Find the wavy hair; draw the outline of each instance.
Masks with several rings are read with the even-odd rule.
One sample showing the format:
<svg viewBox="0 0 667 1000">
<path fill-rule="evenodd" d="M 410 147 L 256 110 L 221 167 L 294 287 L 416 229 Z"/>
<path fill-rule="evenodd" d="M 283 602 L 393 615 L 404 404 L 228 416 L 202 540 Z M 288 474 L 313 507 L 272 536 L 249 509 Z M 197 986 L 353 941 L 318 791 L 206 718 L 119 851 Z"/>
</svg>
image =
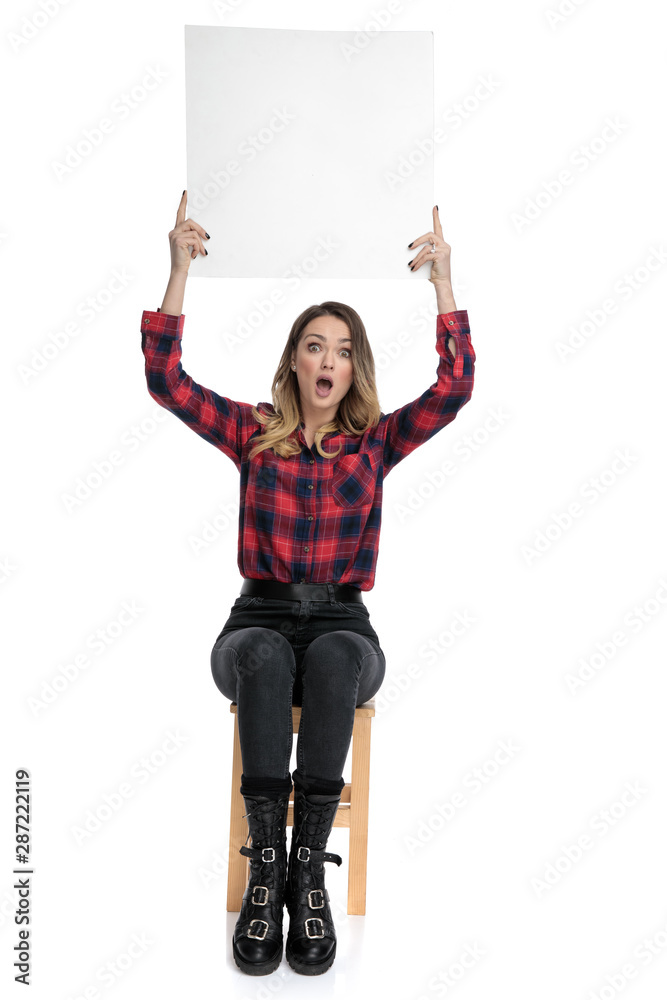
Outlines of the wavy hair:
<svg viewBox="0 0 667 1000">
<path fill-rule="evenodd" d="M 314 434 L 314 444 L 321 457 L 336 458 L 342 448 L 342 443 L 336 452 L 325 452 L 322 447 L 322 436 L 330 431 L 358 437 L 379 422 L 381 412 L 376 388 L 374 359 L 363 322 L 357 312 L 346 304 L 334 301 L 327 301 L 317 305 L 308 306 L 294 321 L 272 383 L 271 390 L 274 413 L 265 413 L 253 406 L 252 411 L 254 418 L 265 427 L 249 453 L 251 459 L 266 448 L 272 448 L 277 455 L 286 458 L 301 451 L 297 436 L 301 418 L 299 385 L 296 372 L 291 369 L 291 353 L 296 350 L 306 327 L 314 318 L 326 315 L 338 317 L 346 323 L 350 332 L 353 369 L 353 382 L 340 403 L 334 419 L 319 428 Z"/>
</svg>

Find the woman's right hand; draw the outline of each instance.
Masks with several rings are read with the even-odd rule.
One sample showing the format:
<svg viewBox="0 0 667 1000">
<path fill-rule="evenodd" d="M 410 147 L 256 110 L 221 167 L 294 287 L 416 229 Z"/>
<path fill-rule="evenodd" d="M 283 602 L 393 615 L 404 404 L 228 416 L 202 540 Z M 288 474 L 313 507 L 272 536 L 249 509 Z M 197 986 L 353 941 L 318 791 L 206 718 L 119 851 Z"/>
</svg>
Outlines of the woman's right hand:
<svg viewBox="0 0 667 1000">
<path fill-rule="evenodd" d="M 208 251 L 204 248 L 203 240 L 210 238 L 202 226 L 190 219 L 186 219 L 187 189 L 183 194 L 178 208 L 175 227 L 169 234 L 171 258 L 171 272 L 188 272 L 190 263 L 199 253 L 207 255 Z"/>
</svg>

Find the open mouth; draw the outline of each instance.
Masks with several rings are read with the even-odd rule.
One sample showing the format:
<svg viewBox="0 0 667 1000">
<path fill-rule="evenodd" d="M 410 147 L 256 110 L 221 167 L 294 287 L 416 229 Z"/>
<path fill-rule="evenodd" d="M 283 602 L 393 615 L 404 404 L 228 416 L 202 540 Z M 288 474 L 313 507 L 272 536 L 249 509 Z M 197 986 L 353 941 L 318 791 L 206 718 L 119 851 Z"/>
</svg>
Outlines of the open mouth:
<svg viewBox="0 0 667 1000">
<path fill-rule="evenodd" d="M 320 377 L 316 383 L 316 391 L 318 395 L 324 397 L 329 395 L 333 388 L 333 384 L 330 378 L 326 377 Z"/>
</svg>

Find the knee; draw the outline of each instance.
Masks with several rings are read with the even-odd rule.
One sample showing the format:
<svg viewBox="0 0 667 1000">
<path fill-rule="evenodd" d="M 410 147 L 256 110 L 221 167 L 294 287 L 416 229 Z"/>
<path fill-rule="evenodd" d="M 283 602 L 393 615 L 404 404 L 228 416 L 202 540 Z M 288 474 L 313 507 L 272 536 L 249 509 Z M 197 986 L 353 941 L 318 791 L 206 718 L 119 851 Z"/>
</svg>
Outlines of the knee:
<svg viewBox="0 0 667 1000">
<path fill-rule="evenodd" d="M 304 658 L 304 668 L 310 673 L 316 671 L 324 673 L 329 673 L 334 670 L 339 671 L 346 671 L 352 676 L 358 678 L 361 670 L 362 659 L 369 651 L 368 644 L 364 637 L 355 632 L 347 630 L 337 630 L 316 637 L 309 645 Z"/>
<path fill-rule="evenodd" d="M 268 671 L 275 672 L 280 671 L 295 674 L 295 661 L 293 652 L 287 638 L 274 630 L 259 626 L 250 626 L 231 633 L 227 636 L 223 645 L 214 647 L 211 657 L 213 673 L 215 679 L 217 664 L 220 654 L 233 657 L 237 680 L 241 682 L 263 675 Z"/>
</svg>

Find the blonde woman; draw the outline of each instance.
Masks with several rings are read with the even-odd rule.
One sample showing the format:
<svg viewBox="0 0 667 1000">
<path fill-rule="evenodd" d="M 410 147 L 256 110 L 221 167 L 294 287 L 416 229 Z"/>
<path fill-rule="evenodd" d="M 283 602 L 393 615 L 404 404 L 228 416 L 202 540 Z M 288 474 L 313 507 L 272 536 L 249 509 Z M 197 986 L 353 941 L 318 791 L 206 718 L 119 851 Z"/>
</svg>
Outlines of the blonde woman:
<svg viewBox="0 0 667 1000">
<path fill-rule="evenodd" d="M 431 230 L 413 241 L 412 271 L 428 265 L 437 300 L 436 341 L 437 379 L 421 396 L 388 414 L 381 413 L 376 387 L 373 355 L 362 320 L 352 307 L 333 300 L 309 307 L 294 320 L 271 386 L 272 402 L 242 403 L 197 384 L 181 367 L 182 300 L 191 259 L 206 254 L 209 237 L 202 226 L 187 217 L 184 190 L 170 238 L 171 274 L 161 309 L 142 314 L 142 345 L 149 394 L 232 460 L 240 474 L 238 567 L 245 582 L 210 653 L 214 681 L 224 696 L 237 703 L 243 772 L 241 788 L 252 846 L 240 848 L 251 860 L 251 874 L 231 943 L 237 966 L 250 976 L 273 973 L 282 959 L 284 905 L 290 917 L 286 943 L 286 959 L 297 973 L 317 976 L 331 967 L 336 954 L 336 937 L 324 877 L 324 864 L 343 860 L 325 850 L 344 784 L 342 773 L 351 739 L 355 708 L 378 692 L 385 674 L 385 658 L 362 595 L 374 586 L 380 532 L 383 480 L 396 464 L 452 421 L 472 396 L 475 358 L 466 310 L 457 310 L 452 294 L 449 245 L 444 241 L 436 205 Z M 293 703 L 302 706 L 295 771 L 290 775 Z M 285 818 L 292 786 L 294 790 L 294 822 L 288 858 Z"/>
</svg>

